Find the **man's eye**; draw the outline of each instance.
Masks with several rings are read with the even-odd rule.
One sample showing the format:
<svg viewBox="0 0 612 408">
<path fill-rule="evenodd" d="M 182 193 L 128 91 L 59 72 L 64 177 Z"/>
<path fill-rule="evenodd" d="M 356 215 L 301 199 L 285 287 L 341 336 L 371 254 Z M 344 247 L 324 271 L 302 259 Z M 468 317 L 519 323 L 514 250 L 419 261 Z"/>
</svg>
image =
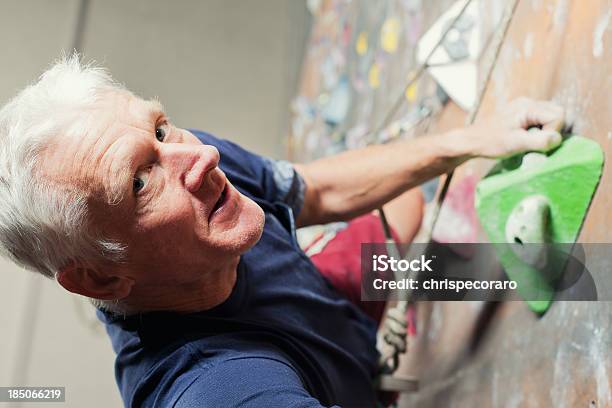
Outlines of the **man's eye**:
<svg viewBox="0 0 612 408">
<path fill-rule="evenodd" d="M 134 178 L 133 183 L 133 189 L 135 193 L 137 193 L 143 189 L 145 185 L 145 182 L 140 178 Z"/>
<path fill-rule="evenodd" d="M 149 176 L 149 169 L 145 169 L 137 172 L 133 179 L 133 189 L 134 193 L 139 193 L 147 184 Z"/>
<path fill-rule="evenodd" d="M 157 127 L 155 131 L 155 135 L 157 140 L 161 142 L 162 142 L 165 140 L 166 134 L 166 129 L 163 127 Z"/>
</svg>

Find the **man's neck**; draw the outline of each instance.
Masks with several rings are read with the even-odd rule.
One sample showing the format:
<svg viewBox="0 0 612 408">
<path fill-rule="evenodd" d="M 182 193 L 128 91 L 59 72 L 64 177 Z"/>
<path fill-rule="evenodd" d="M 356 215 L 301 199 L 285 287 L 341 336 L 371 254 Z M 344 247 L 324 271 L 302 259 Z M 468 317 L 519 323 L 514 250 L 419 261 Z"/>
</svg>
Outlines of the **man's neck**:
<svg viewBox="0 0 612 408">
<path fill-rule="evenodd" d="M 121 308 L 129 314 L 151 311 L 171 311 L 187 313 L 207 310 L 219 305 L 229 298 L 236 283 L 237 269 L 240 257 L 235 259 L 222 268 L 204 273 L 198 281 L 174 285 L 157 285 L 135 288 L 127 299 L 121 300 Z"/>
</svg>

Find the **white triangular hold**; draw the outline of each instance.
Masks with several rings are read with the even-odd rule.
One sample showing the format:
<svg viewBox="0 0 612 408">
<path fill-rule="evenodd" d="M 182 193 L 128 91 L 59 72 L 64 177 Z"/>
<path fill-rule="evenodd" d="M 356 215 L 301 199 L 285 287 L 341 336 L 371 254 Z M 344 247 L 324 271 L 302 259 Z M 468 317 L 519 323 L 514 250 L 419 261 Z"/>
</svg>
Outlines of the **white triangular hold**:
<svg viewBox="0 0 612 408">
<path fill-rule="evenodd" d="M 446 38 L 434 52 L 428 62 L 428 71 L 449 96 L 463 109 L 468 111 L 474 106 L 477 90 L 477 61 L 481 53 L 483 43 L 479 13 L 478 0 L 473 0 L 467 7 L 464 13 L 447 35 Z M 436 45 L 444 32 L 460 12 L 468 0 L 457 0 L 436 22 L 422 37 L 418 44 L 417 55 L 417 61 L 422 64 Z"/>
</svg>

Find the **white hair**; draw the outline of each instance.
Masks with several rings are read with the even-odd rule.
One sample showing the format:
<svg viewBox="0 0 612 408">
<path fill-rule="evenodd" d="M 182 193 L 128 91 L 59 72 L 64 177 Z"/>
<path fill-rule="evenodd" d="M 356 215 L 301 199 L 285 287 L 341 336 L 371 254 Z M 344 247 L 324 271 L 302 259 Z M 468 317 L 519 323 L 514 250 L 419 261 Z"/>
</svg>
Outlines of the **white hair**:
<svg viewBox="0 0 612 408">
<path fill-rule="evenodd" d="M 124 247 L 116 242 L 104 239 L 92 225 L 88 209 L 88 194 L 77 187 L 46 179 L 38 170 L 42 167 L 41 152 L 48 141 L 71 134 L 83 134 L 91 120 L 84 114 L 84 110 L 91 108 L 103 92 L 121 88 L 104 69 L 82 64 L 77 53 L 62 58 L 40 76 L 38 81 L 23 90 L 0 110 L 0 251 L 18 264 L 28 269 L 37 271 L 50 278 L 54 278 L 59 270 L 72 262 L 95 266 L 100 262 L 118 262 L 123 258 Z"/>
</svg>

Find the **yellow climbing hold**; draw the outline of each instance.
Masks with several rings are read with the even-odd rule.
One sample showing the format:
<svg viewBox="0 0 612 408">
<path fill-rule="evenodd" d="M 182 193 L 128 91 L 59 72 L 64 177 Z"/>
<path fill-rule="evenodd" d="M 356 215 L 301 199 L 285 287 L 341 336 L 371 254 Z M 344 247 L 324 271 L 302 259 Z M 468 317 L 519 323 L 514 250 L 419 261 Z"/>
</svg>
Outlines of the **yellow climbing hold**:
<svg viewBox="0 0 612 408">
<path fill-rule="evenodd" d="M 368 80 L 369 84 L 373 89 L 377 89 L 380 85 L 380 69 L 378 65 L 379 64 L 374 63 L 370 68 L 368 75 Z"/>
<path fill-rule="evenodd" d="M 367 33 L 362 31 L 358 35 L 355 48 L 358 55 L 362 56 L 365 55 L 368 50 L 368 38 Z"/>
<path fill-rule="evenodd" d="M 405 97 L 407 101 L 411 103 L 415 101 L 417 97 L 417 81 L 413 82 L 406 88 L 405 93 Z M 416 75 L 416 70 L 411 70 L 407 75 L 406 80 L 408 82 L 412 82 Z"/>
<path fill-rule="evenodd" d="M 398 47 L 400 30 L 400 22 L 398 18 L 392 17 L 394 18 L 388 18 L 383 24 L 381 31 L 381 35 L 380 39 L 382 48 L 389 53 L 395 53 Z"/>
<path fill-rule="evenodd" d="M 407 101 L 411 103 L 415 101 L 417 97 L 417 82 L 413 83 L 406 89 L 405 94 Z"/>
</svg>

